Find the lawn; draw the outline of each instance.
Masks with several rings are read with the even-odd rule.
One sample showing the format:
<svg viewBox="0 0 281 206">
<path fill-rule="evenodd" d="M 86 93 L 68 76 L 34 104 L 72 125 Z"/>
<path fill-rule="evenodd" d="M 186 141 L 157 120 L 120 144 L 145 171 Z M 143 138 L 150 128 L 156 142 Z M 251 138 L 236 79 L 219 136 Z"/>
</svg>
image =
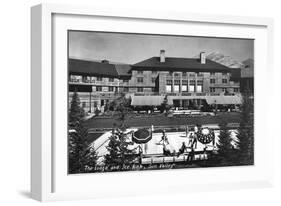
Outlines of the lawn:
<svg viewBox="0 0 281 206">
<path fill-rule="evenodd" d="M 126 121 L 126 125 L 129 127 L 150 127 L 151 125 L 158 126 L 166 126 L 187 125 L 193 125 L 197 124 L 201 125 L 206 124 L 211 124 L 234 123 L 240 123 L 240 113 L 232 112 L 230 113 L 220 113 L 215 116 L 180 116 L 168 117 L 163 114 L 151 115 L 144 115 L 146 114 L 140 115 L 129 115 Z M 91 129 L 95 129 L 112 128 L 114 123 L 118 123 L 115 117 L 104 117 L 100 116 L 98 117 L 94 117 L 86 121 L 84 124 L 87 128 Z"/>
</svg>

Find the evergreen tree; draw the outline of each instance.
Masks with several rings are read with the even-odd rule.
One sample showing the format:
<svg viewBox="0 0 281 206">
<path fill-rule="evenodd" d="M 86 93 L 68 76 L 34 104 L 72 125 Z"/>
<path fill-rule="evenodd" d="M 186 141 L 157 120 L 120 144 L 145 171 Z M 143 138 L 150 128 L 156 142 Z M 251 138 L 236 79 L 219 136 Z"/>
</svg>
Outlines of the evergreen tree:
<svg viewBox="0 0 281 206">
<path fill-rule="evenodd" d="M 237 152 L 238 151 L 235 151 L 233 146 L 232 143 L 233 140 L 232 140 L 230 132 L 227 128 L 227 125 L 225 124 L 221 125 L 221 126 L 218 143 L 217 148 L 218 146 L 218 153 L 217 155 L 218 159 L 222 165 L 231 165 L 234 163 Z"/>
<path fill-rule="evenodd" d="M 107 149 L 109 153 L 105 157 L 105 164 L 111 166 L 117 166 L 115 165 L 121 166 L 130 164 L 135 158 L 134 153 L 135 155 L 135 151 L 133 150 L 128 149 L 128 146 L 132 144 L 131 142 L 127 141 L 127 140 L 125 131 L 119 130 L 117 132 L 113 134 L 110 138 L 109 145 L 108 143 Z"/>
<path fill-rule="evenodd" d="M 167 112 L 171 107 L 168 103 L 168 99 L 167 95 L 166 95 L 163 101 L 163 104 L 162 102 L 160 109 L 161 107 L 161 112 L 164 113 L 162 112 Z"/>
<path fill-rule="evenodd" d="M 76 90 L 75 90 L 73 94 L 72 99 L 70 104 L 69 115 L 69 126 L 72 127 L 83 118 L 85 114 L 83 108 L 80 107 L 80 99 Z"/>
<path fill-rule="evenodd" d="M 117 117 L 116 119 L 119 123 L 112 133 L 107 149 L 109 153 L 105 157 L 105 164 L 111 166 L 117 166 L 115 165 L 121 166 L 132 163 L 135 157 L 135 155 L 134 157 L 135 151 L 128 148 L 128 146 L 132 144 L 133 143 L 127 140 L 127 135 L 126 131 L 127 127 L 125 123 L 131 110 L 130 107 L 130 100 L 125 98 L 125 95 L 122 95 L 122 97 L 118 98 L 113 105 L 115 106 L 114 110 Z"/>
<path fill-rule="evenodd" d="M 114 108 L 116 119 L 119 123 L 119 129 L 124 130 L 125 130 L 127 126 L 126 127 L 126 123 L 125 125 L 127 118 L 128 120 L 128 115 L 130 114 L 131 110 L 130 106 L 131 102 L 131 100 L 126 98 L 124 94 L 122 94 L 122 96 L 115 101 Z"/>
<path fill-rule="evenodd" d="M 96 164 L 97 157 L 96 153 L 93 149 L 89 147 L 87 140 L 87 138 L 88 132 L 86 128 L 84 128 L 82 123 L 80 121 L 75 127 L 75 132 L 71 132 L 69 135 L 69 173 L 82 173 L 89 172 L 93 171 L 94 167 Z"/>
<path fill-rule="evenodd" d="M 243 165 L 247 165 L 255 163 L 254 162 L 254 138 L 253 109 L 253 98 L 251 98 L 252 95 L 247 90 L 243 95 L 243 100 L 241 108 L 241 119 L 239 129 L 238 127 L 237 138 L 238 140 L 237 145 L 239 149 L 239 163 Z"/>
<path fill-rule="evenodd" d="M 71 103 L 71 106 L 69 114 L 69 129 L 68 137 L 69 135 L 68 143 L 69 165 L 69 173 L 82 173 L 89 172 L 93 171 L 94 167 L 96 164 L 97 156 L 95 151 L 89 147 L 87 140 L 88 135 L 88 131 L 83 125 L 83 121 L 82 119 L 84 115 L 83 109 L 80 106 L 80 101 L 77 92 L 74 92 Z"/>
</svg>

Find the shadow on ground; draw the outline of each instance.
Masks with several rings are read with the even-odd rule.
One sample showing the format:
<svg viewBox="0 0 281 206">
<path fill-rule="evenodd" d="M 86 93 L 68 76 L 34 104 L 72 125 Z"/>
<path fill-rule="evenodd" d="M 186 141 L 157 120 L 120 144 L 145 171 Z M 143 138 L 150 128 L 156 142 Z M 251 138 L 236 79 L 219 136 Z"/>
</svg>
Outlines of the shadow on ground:
<svg viewBox="0 0 281 206">
<path fill-rule="evenodd" d="M 19 194 L 24 197 L 29 198 L 31 198 L 31 194 L 30 191 L 29 191 L 21 190 L 23 191 L 18 191 L 18 195 Z"/>
</svg>

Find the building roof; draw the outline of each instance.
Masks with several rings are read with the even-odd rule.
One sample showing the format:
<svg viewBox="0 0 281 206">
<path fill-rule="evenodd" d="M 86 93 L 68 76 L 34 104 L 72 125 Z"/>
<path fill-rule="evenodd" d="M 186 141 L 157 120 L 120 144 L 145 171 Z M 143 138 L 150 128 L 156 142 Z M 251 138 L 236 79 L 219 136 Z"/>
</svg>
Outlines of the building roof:
<svg viewBox="0 0 281 206">
<path fill-rule="evenodd" d="M 115 64 L 115 68 L 117 72 L 120 77 L 131 77 L 131 72 L 130 74 L 131 67 L 130 65 L 124 64 Z"/>
<path fill-rule="evenodd" d="M 167 57 L 165 58 L 165 62 L 160 63 L 160 57 L 153 57 L 135 64 L 132 67 L 132 69 L 139 70 L 160 70 L 169 71 L 171 70 L 176 71 L 184 71 L 205 72 L 211 72 L 215 71 L 222 72 L 230 72 L 230 68 L 221 64 L 215 62 L 211 60 L 207 59 L 205 64 L 201 64 L 200 59 L 198 58 L 183 58 Z"/>
<path fill-rule="evenodd" d="M 114 64 L 110 63 L 107 61 L 99 62 L 86 60 L 76 59 L 69 59 L 68 66 L 69 64 L 69 72 L 70 74 L 83 75 L 97 76 L 106 77 L 113 77 L 120 78 L 130 76 L 129 72 L 131 68 L 130 65 L 122 64 Z"/>
</svg>

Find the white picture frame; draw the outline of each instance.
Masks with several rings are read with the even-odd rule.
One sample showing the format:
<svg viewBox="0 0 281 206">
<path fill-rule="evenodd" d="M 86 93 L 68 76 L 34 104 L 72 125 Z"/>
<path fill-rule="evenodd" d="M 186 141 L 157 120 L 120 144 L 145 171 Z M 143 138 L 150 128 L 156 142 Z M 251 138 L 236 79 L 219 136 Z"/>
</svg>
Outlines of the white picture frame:
<svg viewBox="0 0 281 206">
<path fill-rule="evenodd" d="M 32 125 L 31 134 L 31 197 L 37 200 L 44 201 L 91 198 L 158 193 L 182 192 L 221 189 L 232 189 L 250 187 L 267 187 L 273 185 L 273 136 L 269 129 L 269 120 L 266 112 L 272 105 L 270 93 L 266 89 L 273 85 L 269 78 L 273 75 L 273 19 L 254 17 L 240 17 L 217 15 L 209 15 L 182 13 L 175 13 L 129 10 L 115 10 L 111 8 L 95 8 L 84 6 L 77 6 L 50 4 L 42 4 L 31 8 L 31 45 L 32 53 L 31 68 L 32 78 L 31 91 L 32 95 L 31 104 L 32 111 L 31 120 Z M 54 38 L 61 38 L 68 27 L 87 30 L 93 28 L 92 22 L 96 17 L 106 21 L 106 26 L 112 24 L 112 31 L 130 31 L 133 24 L 137 23 L 143 26 L 147 24 L 161 24 L 160 29 L 164 33 L 164 26 L 176 26 L 177 30 L 167 32 L 171 34 L 178 34 L 195 35 L 199 33 L 204 34 L 204 27 L 210 27 L 214 29 L 209 31 L 209 36 L 240 37 L 251 37 L 257 39 L 257 45 L 255 49 L 255 58 L 260 60 L 255 62 L 255 136 L 256 145 L 255 150 L 256 161 L 255 166 L 250 166 L 223 168 L 212 168 L 153 171 L 103 174 L 66 175 L 62 161 L 67 162 L 67 158 L 64 154 L 65 149 L 62 141 L 57 139 L 58 125 L 64 124 L 67 117 L 67 110 L 61 112 L 58 98 L 62 98 L 66 93 L 63 84 L 58 84 L 58 78 L 67 74 L 63 63 L 57 62 L 58 57 L 64 57 L 66 48 L 57 43 Z M 184 25 L 194 25 L 194 32 L 181 31 Z M 145 31 L 141 26 L 138 31 L 145 33 L 150 31 L 155 34 L 152 28 L 148 26 Z M 120 21 L 123 26 L 116 27 L 116 21 Z M 267 99 L 260 98 L 267 91 Z M 125 183 L 129 184 L 136 181 L 129 189 Z M 266 136 L 267 141 L 265 143 L 261 140 Z M 62 70 L 55 69 L 62 64 Z M 100 25 L 95 29 L 102 30 Z M 126 29 L 120 29 L 127 25 Z M 267 85 L 265 89 L 263 83 Z M 69 190 L 69 185 L 73 186 Z"/>
</svg>

